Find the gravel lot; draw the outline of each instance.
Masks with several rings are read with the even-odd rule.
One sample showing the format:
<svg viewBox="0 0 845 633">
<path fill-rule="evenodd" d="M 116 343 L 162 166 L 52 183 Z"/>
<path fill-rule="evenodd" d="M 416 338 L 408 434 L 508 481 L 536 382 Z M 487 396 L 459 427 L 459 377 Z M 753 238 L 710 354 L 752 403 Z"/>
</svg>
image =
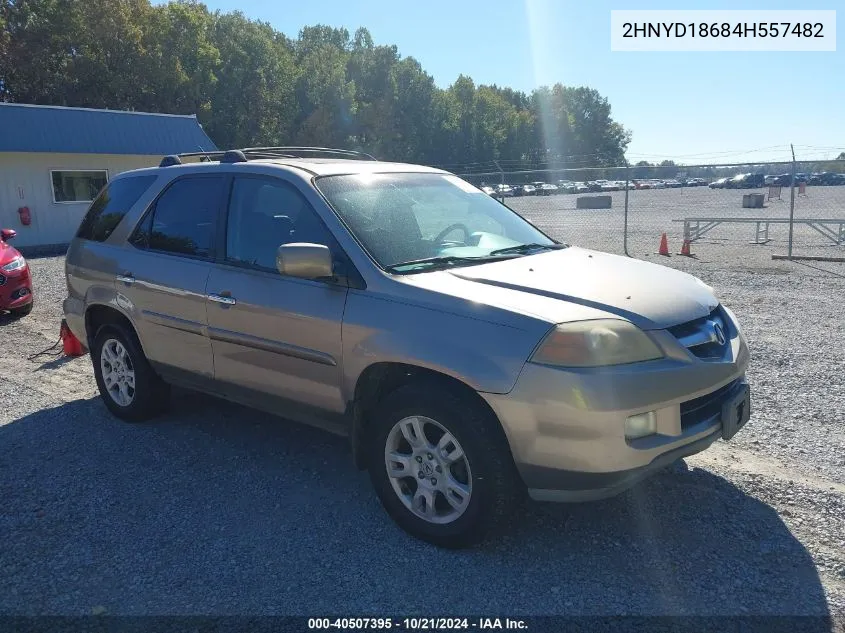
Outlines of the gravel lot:
<svg viewBox="0 0 845 633">
<path fill-rule="evenodd" d="M 471 551 L 448 553 L 415 541 L 395 527 L 378 505 L 365 473 L 356 471 L 343 439 L 204 396 L 178 393 L 170 413 L 154 423 L 132 426 L 111 418 L 97 397 L 89 358 L 25 360 L 56 340 L 64 291 L 63 258 L 32 259 L 37 305 L 31 316 L 17 321 L 0 315 L 0 613 L 6 614 L 425 614 L 535 615 L 554 614 L 845 614 L 845 339 L 841 314 L 845 265 L 771 262 L 766 246 L 751 256 L 702 254 L 698 260 L 673 257 L 663 262 L 699 274 L 739 314 L 752 350 L 753 416 L 738 438 L 685 461 L 618 498 L 597 503 L 568 506 L 529 503 L 500 540 Z M 548 213 L 533 218 L 568 240 L 578 241 Z"/>
</svg>

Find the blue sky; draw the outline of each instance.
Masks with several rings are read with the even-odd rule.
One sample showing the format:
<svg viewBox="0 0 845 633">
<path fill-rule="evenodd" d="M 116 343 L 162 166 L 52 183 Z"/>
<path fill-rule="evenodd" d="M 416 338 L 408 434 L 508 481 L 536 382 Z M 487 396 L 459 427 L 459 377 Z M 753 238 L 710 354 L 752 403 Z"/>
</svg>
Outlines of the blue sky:
<svg viewBox="0 0 845 633">
<path fill-rule="evenodd" d="M 844 34 L 842 0 L 821 0 L 808 6 L 795 0 L 742 1 L 642 0 L 637 2 L 590 0 L 334 0 L 264 2 L 257 0 L 205 0 L 210 9 L 240 10 L 250 17 L 270 22 L 278 30 L 294 37 L 303 26 L 321 23 L 350 29 L 367 26 L 377 44 L 396 44 L 402 56 L 414 56 L 443 88 L 463 72 L 479 83 L 494 83 L 528 91 L 539 85 L 557 83 L 594 87 L 610 100 L 615 118 L 633 132 L 628 160 L 672 158 L 689 163 L 788 158 L 790 142 L 795 144 L 798 159 L 827 158 L 845 150 L 845 42 L 839 42 L 837 52 L 724 52 L 654 53 L 610 52 L 610 9 L 838 9 L 837 31 Z"/>
</svg>

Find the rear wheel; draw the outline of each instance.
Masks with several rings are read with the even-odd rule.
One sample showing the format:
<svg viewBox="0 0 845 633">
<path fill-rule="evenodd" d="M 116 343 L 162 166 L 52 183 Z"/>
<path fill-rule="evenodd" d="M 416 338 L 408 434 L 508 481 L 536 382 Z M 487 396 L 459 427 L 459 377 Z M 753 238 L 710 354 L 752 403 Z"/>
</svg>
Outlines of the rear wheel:
<svg viewBox="0 0 845 633">
<path fill-rule="evenodd" d="M 95 338 L 91 355 L 97 384 L 104 403 L 113 414 L 124 420 L 136 422 L 148 419 L 159 413 L 165 408 L 169 394 L 169 386 L 157 376 L 144 355 L 136 336 L 122 325 L 112 324 L 101 327 Z"/>
<path fill-rule="evenodd" d="M 386 397 L 378 407 L 374 417 L 369 449 L 369 469 L 371 480 L 386 511 L 404 530 L 416 537 L 442 547 L 457 548 L 469 546 L 479 542 L 507 516 L 520 497 L 521 484 L 512 460 L 508 446 L 490 413 L 469 398 L 446 389 L 434 380 L 402 386 Z"/>
</svg>

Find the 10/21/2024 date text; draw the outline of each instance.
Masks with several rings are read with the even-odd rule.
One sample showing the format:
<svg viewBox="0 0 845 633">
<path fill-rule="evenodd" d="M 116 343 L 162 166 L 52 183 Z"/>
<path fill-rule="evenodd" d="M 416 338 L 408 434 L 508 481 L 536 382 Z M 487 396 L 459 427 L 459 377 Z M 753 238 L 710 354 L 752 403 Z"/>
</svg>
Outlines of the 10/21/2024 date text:
<svg viewBox="0 0 845 633">
<path fill-rule="evenodd" d="M 308 618 L 308 630 L 402 630 L 406 631 L 469 630 L 528 630 L 528 625 L 524 620 L 518 619 L 492 617 L 494 618 L 429 617 L 390 618 L 351 617 L 353 618 Z"/>
</svg>

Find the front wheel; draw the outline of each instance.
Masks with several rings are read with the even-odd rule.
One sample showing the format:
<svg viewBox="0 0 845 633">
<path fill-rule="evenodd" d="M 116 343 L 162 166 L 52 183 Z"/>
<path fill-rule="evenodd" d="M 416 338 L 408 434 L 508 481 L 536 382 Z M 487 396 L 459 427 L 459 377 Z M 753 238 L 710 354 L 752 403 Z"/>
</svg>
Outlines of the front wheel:
<svg viewBox="0 0 845 633">
<path fill-rule="evenodd" d="M 521 484 L 507 444 L 497 422 L 481 404 L 432 381 L 403 386 L 386 397 L 375 413 L 369 448 L 369 469 L 371 480 L 385 509 L 398 525 L 413 536 L 442 547 L 457 548 L 470 546 L 480 541 L 508 515 L 520 497 Z"/>
</svg>

